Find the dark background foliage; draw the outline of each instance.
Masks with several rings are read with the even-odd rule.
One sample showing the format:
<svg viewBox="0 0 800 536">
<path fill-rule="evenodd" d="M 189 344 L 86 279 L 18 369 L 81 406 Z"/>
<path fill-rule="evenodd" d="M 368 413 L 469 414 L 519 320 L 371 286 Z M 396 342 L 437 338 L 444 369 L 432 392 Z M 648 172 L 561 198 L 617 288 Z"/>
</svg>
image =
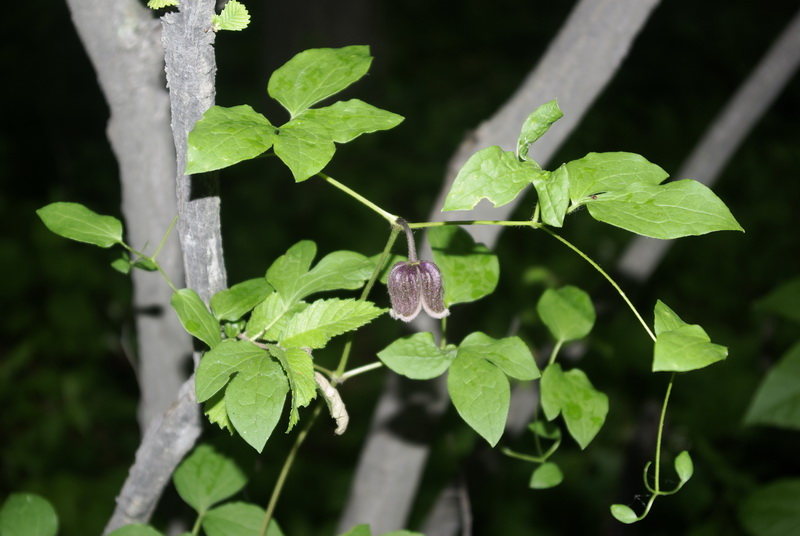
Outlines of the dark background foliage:
<svg viewBox="0 0 800 536">
<path fill-rule="evenodd" d="M 762 374 L 796 337 L 788 325 L 754 313 L 753 301 L 800 272 L 795 214 L 800 162 L 800 80 L 796 77 L 727 166 L 715 189 L 747 231 L 679 240 L 649 282 L 625 285 L 635 303 L 648 313 L 658 297 L 677 309 L 685 321 L 702 323 L 714 340 L 730 347 L 728 362 L 678 378 L 666 438 L 667 452 L 692 449 L 697 475 L 679 495 L 658 501 L 651 517 L 640 526 L 620 527 L 606 511 L 611 501 L 638 506 L 641 467 L 651 454 L 655 420 L 667 378 L 649 373 L 650 342 L 607 284 L 581 260 L 544 235 L 509 231 L 500 239 L 501 283 L 495 296 L 453 312 L 453 339 L 475 328 L 500 337 L 517 321 L 520 335 L 541 352 L 548 342 L 534 311 L 539 294 L 549 284 L 577 284 L 593 294 L 600 316 L 581 366 L 611 399 L 608 425 L 584 453 L 570 444 L 558 454 L 567 481 L 555 490 L 535 493 L 526 487 L 532 467 L 484 448 L 450 410 L 431 460 L 411 523 L 419 522 L 439 487 L 458 471 L 469 484 L 477 534 L 740 534 L 735 505 L 756 483 L 798 473 L 796 434 L 742 425 L 742 415 Z M 0 144 L 0 266 L 2 313 L 0 320 L 0 498 L 12 490 L 37 491 L 56 503 L 66 535 L 100 532 L 140 438 L 135 416 L 137 385 L 131 362 L 135 353 L 128 279 L 107 267 L 115 253 L 69 242 L 47 232 L 33 211 L 52 201 L 78 201 L 101 213 L 120 215 L 117 169 L 104 132 L 108 111 L 63 3 L 56 2 L 25 18 L 25 32 L 5 31 L 0 52 L 5 99 Z M 572 2 L 431 2 L 405 0 L 389 3 L 247 2 L 254 22 L 248 31 L 217 36 L 219 105 L 251 104 L 278 123 L 283 112 L 265 96 L 268 74 L 303 48 L 369 43 L 376 58 L 370 75 L 346 93 L 407 117 L 394 131 L 364 137 L 339 149 L 328 173 L 411 221 L 426 219 L 449 158 L 466 133 L 498 108 L 532 67 L 571 10 Z M 638 153 L 674 172 L 711 121 L 796 10 L 796 2 L 742 3 L 671 0 L 656 10 L 619 73 L 554 160 L 556 164 L 595 151 L 624 150 Z M 344 247 L 372 255 L 384 245 L 386 224 L 348 198 L 313 180 L 295 186 L 288 171 L 271 161 L 253 161 L 223 172 L 223 224 L 230 282 L 261 275 L 272 260 L 300 238 L 315 239 L 322 254 Z M 345 387 L 353 424 L 347 435 L 335 439 L 326 426 L 317 426 L 279 504 L 278 515 L 289 535 L 332 534 L 384 372 L 354 380 Z M 564 234 L 605 266 L 612 267 L 630 236 L 595 222 L 584 211 L 568 219 Z M 277 433 L 260 458 L 235 445 L 254 479 L 244 498 L 264 504 L 288 442 Z M 359 340 L 354 364 L 364 364 L 402 328 L 383 318 Z M 158 514 L 160 520 L 186 511 L 171 491 Z M 530 436 L 504 440 L 519 451 L 531 448 Z M 531 203 L 523 203 L 519 217 L 529 217 Z M 224 441 L 220 431 L 209 430 L 207 437 Z"/>
</svg>

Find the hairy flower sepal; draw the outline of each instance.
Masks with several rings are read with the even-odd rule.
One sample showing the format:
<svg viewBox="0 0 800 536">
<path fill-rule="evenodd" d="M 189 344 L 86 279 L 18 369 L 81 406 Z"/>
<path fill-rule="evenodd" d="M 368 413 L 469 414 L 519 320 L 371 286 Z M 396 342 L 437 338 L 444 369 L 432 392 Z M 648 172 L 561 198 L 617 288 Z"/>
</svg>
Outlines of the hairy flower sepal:
<svg viewBox="0 0 800 536">
<path fill-rule="evenodd" d="M 444 304 L 444 288 L 441 273 L 435 263 L 428 261 L 405 261 L 396 263 L 391 269 L 388 280 L 388 289 L 392 307 L 390 314 L 393 318 L 408 322 L 414 319 L 422 309 L 433 318 L 439 319 L 449 315 L 449 311 Z"/>
</svg>

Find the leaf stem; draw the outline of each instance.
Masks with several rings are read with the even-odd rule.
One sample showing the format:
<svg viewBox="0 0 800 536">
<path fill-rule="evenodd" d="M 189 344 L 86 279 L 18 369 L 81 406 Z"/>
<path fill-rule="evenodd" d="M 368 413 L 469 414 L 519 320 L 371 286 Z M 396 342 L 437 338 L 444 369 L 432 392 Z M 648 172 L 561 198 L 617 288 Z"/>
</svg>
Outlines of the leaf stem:
<svg viewBox="0 0 800 536">
<path fill-rule="evenodd" d="M 345 372 L 339 376 L 335 378 L 337 384 L 341 384 L 346 380 L 353 377 L 369 371 L 377 369 L 383 366 L 383 362 L 377 361 L 360 367 L 358 367 Z"/>
<path fill-rule="evenodd" d="M 320 172 L 317 175 L 335 187 L 344 192 L 374 211 L 381 215 L 385 219 L 394 225 L 398 217 L 395 215 L 390 213 L 348 187 L 325 174 Z"/>
<path fill-rule="evenodd" d="M 261 527 L 259 532 L 259 536 L 265 536 L 276 506 L 279 497 L 289 472 L 299 449 L 319 415 L 321 411 L 322 405 L 318 403 L 312 415 L 305 426 L 299 433 L 290 451 L 287 456 L 272 492 Z"/>
<path fill-rule="evenodd" d="M 667 408 L 676 373 L 674 371 L 670 378 L 665 395 L 660 417 L 657 438 L 654 468 L 654 476 L 655 480 L 654 485 L 655 494 L 660 494 L 660 480 L 661 450 L 664 426 Z"/>
<path fill-rule="evenodd" d="M 561 242 L 576 253 L 592 266 L 596 270 L 611 284 L 631 310 L 645 330 L 650 338 L 655 342 L 656 338 L 655 336 L 625 293 L 613 278 L 612 278 L 593 260 L 577 247 L 563 237 L 544 226 L 538 226 L 545 232 Z"/>
<path fill-rule="evenodd" d="M 555 361 L 558 353 L 563 344 L 563 340 L 558 340 L 555 344 L 551 353 L 550 360 L 549 358 L 548 366 L 553 364 Z"/>
</svg>

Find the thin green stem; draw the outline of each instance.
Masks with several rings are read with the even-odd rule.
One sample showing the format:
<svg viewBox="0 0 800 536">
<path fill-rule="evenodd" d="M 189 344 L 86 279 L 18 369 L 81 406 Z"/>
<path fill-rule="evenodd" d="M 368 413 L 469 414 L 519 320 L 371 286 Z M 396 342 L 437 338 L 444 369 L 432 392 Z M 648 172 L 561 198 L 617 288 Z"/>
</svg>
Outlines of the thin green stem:
<svg viewBox="0 0 800 536">
<path fill-rule="evenodd" d="M 676 373 L 673 372 L 670 378 L 662 407 L 659 423 L 654 466 L 654 477 L 655 479 L 654 488 L 657 495 L 660 491 L 660 480 L 661 450 L 663 433 L 667 408 Z"/>
<path fill-rule="evenodd" d="M 348 187 L 329 176 L 323 173 L 318 173 L 319 176 L 330 184 L 349 195 L 355 199 L 379 214 L 388 221 L 393 224 L 397 221 L 397 216 L 390 213 Z"/>
<path fill-rule="evenodd" d="M 446 347 L 447 341 L 447 318 L 446 316 L 441 319 L 441 332 L 440 349 L 444 351 Z"/>
<path fill-rule="evenodd" d="M 632 303 L 624 292 L 614 279 L 609 276 L 598 264 L 570 242 L 548 228 L 544 226 L 540 226 L 540 228 L 575 252 L 587 262 L 604 277 L 605 277 L 623 299 L 645 330 L 650 338 L 655 341 L 656 337 Z"/>
<path fill-rule="evenodd" d="M 320 413 L 322 408 L 322 404 L 317 404 L 316 408 L 305 426 L 299 433 L 284 463 L 275 485 L 267 507 L 263 522 L 259 532 L 259 536 L 265 536 L 279 497 L 289 472 L 299 449 Z"/>
<path fill-rule="evenodd" d="M 370 278 L 364 288 L 359 299 L 365 301 L 369 293 L 378 279 L 384 265 L 389 257 L 393 245 L 402 228 L 393 221 L 392 229 L 389 238 Z M 345 344 L 340 360 L 333 377 L 335 378 L 343 375 L 348 361 L 353 339 L 351 335 Z"/>
<path fill-rule="evenodd" d="M 167 229 L 167 231 L 164 236 L 150 259 L 155 263 L 156 257 L 166 243 L 169 236 L 174 228 L 176 223 L 178 223 L 178 214 L 175 214 L 175 216 Z"/>
<path fill-rule="evenodd" d="M 408 226 L 412 229 L 416 229 L 437 227 L 453 225 L 490 225 L 516 227 L 527 227 L 540 228 L 541 224 L 531 221 L 491 220 L 455 220 L 451 221 L 434 221 L 413 223 L 409 223 Z"/>
<path fill-rule="evenodd" d="M 197 518 L 193 526 L 191 534 L 194 535 L 200 534 L 199 533 L 204 515 L 203 513 L 199 514 L 198 514 Z"/>
<path fill-rule="evenodd" d="M 378 361 L 363 366 L 352 369 L 335 378 L 337 384 L 341 384 L 346 380 L 353 377 L 379 368 L 383 366 L 383 362 Z"/>
<path fill-rule="evenodd" d="M 553 364 L 555 361 L 558 353 L 563 344 L 563 341 L 559 340 L 560 341 L 557 341 L 553 348 L 548 364 L 548 366 Z"/>
<path fill-rule="evenodd" d="M 513 458 L 540 464 L 546 462 L 546 457 L 542 456 L 541 457 L 528 455 L 516 452 L 508 448 L 504 447 L 500 451 L 505 455 Z"/>
</svg>

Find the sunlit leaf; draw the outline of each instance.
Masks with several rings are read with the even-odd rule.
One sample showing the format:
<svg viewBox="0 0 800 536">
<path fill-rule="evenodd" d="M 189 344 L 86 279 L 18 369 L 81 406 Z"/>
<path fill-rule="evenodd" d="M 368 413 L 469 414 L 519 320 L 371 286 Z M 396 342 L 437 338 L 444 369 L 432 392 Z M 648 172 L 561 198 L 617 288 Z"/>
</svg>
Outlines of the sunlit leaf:
<svg viewBox="0 0 800 536">
<path fill-rule="evenodd" d="M 57 202 L 48 205 L 37 210 L 37 214 L 48 229 L 58 235 L 77 241 L 91 244 L 106 248 L 122 242 L 122 224 L 116 217 L 99 215 L 79 203 Z"/>
<path fill-rule="evenodd" d="M 449 367 L 456 355 L 455 346 L 442 351 L 434 342 L 432 332 L 420 332 L 396 340 L 377 354 L 378 358 L 388 367 L 395 372 L 409 378 L 418 380 L 429 379 L 439 376 Z"/>
<path fill-rule="evenodd" d="M 177 314 L 182 325 L 187 332 L 206 343 L 211 349 L 222 341 L 220 325 L 194 290 L 186 288 L 176 291 L 172 296 L 170 302 Z"/>
</svg>

